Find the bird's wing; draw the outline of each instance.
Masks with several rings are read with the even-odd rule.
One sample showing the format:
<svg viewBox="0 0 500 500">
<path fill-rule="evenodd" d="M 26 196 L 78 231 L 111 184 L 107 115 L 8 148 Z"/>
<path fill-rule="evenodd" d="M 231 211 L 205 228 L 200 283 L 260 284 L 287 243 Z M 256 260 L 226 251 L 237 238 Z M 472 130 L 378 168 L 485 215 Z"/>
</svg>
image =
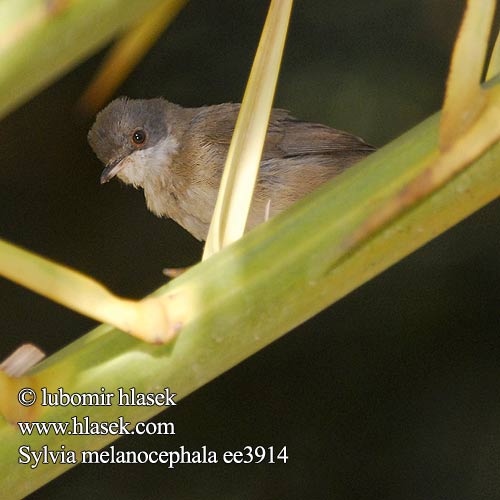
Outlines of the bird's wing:
<svg viewBox="0 0 500 500">
<path fill-rule="evenodd" d="M 362 156 L 367 154 L 375 149 L 360 138 L 349 133 L 334 129 L 325 125 L 298 120 L 291 116 L 288 111 L 280 109 L 273 109 L 271 115 L 262 158 L 263 162 L 272 159 L 287 158 L 310 155 L 333 155 L 340 159 L 345 155 L 349 156 L 358 153 Z M 230 144 L 240 106 L 239 104 L 227 103 L 206 108 L 194 118 L 200 126 L 200 136 L 206 144 L 224 151 Z"/>
<path fill-rule="evenodd" d="M 362 157 L 375 149 L 360 138 L 351 134 L 320 124 L 307 122 L 295 119 L 286 110 L 275 109 L 271 116 L 263 156 L 263 161 L 280 158 L 288 158 L 309 156 L 333 156 L 341 161 L 344 156 L 351 157 L 358 154 Z"/>
</svg>

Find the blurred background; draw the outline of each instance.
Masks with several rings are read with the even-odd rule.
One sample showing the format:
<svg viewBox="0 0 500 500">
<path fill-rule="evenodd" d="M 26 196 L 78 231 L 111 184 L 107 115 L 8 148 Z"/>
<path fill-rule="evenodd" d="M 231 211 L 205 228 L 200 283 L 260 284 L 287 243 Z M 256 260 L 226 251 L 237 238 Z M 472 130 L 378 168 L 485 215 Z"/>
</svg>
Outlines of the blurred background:
<svg viewBox="0 0 500 500">
<path fill-rule="evenodd" d="M 183 400 L 181 404 L 156 418 L 175 422 L 177 436 L 125 437 L 114 443 L 119 450 L 200 449 L 204 445 L 219 452 L 241 449 L 247 445 L 288 446 L 289 463 L 270 465 L 178 465 L 173 471 L 161 465 L 80 465 L 33 494 L 31 498 L 83 498 L 262 499 L 344 498 L 349 499 L 491 499 L 500 497 L 500 255 L 500 203 L 496 201 L 289 334 Z M 200 260 L 202 245 L 172 221 L 158 219 L 147 211 L 142 193 L 114 182 L 99 186 L 101 166 L 86 143 L 86 135 L 93 119 L 76 113 L 75 104 L 101 62 L 104 51 L 84 63 L 2 121 L 0 128 L 1 237 L 94 276 L 119 294 L 139 298 L 164 283 L 161 268 L 186 266 Z M 440 108 L 452 48 L 465 1 L 341 0 L 298 1 L 295 5 L 275 105 L 291 110 L 295 116 L 350 131 L 381 147 Z M 163 96 L 186 107 L 241 100 L 269 2 L 243 2 L 206 0 L 191 1 L 118 92 L 136 98 Z M 32 341 L 51 354 L 92 328 L 95 323 L 5 280 L 1 280 L 0 359 L 24 342 Z"/>
</svg>

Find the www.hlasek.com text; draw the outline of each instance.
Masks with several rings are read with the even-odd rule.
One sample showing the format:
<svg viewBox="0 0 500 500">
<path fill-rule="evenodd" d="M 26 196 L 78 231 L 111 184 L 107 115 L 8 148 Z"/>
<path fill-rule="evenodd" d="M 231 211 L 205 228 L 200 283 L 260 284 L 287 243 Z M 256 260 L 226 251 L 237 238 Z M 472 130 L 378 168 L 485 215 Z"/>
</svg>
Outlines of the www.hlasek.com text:
<svg viewBox="0 0 500 500">
<path fill-rule="evenodd" d="M 56 435 L 127 435 L 131 434 L 146 435 L 175 435 L 175 426 L 173 422 L 137 422 L 135 425 L 130 422 L 125 420 L 123 416 L 119 416 L 117 420 L 108 422 L 92 420 L 89 416 L 81 417 L 73 416 L 69 421 L 59 422 L 31 421 L 17 422 L 18 428 L 23 436 L 36 435 L 48 435 L 52 433 Z"/>
</svg>

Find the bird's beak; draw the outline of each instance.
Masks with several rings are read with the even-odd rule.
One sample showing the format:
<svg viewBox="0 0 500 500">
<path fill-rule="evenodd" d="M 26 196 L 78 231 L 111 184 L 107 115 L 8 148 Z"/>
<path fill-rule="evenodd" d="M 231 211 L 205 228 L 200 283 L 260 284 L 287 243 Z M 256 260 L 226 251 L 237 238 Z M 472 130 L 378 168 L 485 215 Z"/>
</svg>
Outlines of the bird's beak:
<svg viewBox="0 0 500 500">
<path fill-rule="evenodd" d="M 125 161 L 127 157 L 119 158 L 115 160 L 110 161 L 106 166 L 102 172 L 100 178 L 100 183 L 102 184 L 106 183 L 118 174 L 118 173 L 125 165 Z"/>
</svg>

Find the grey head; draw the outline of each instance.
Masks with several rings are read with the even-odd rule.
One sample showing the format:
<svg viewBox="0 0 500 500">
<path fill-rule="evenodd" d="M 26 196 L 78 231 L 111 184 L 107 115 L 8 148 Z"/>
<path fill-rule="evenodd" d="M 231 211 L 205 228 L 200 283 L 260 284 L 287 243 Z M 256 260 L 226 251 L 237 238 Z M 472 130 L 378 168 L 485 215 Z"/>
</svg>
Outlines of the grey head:
<svg viewBox="0 0 500 500">
<path fill-rule="evenodd" d="M 173 153 L 177 147 L 176 141 L 171 136 L 166 116 L 167 101 L 161 98 L 145 100 L 136 100 L 120 97 L 112 102 L 97 115 L 96 120 L 88 134 L 88 140 L 97 157 L 104 163 L 105 167 L 101 176 L 101 184 L 116 176 L 123 181 L 136 187 L 143 187 L 148 177 L 156 175 L 162 167 L 165 156 Z"/>
</svg>

